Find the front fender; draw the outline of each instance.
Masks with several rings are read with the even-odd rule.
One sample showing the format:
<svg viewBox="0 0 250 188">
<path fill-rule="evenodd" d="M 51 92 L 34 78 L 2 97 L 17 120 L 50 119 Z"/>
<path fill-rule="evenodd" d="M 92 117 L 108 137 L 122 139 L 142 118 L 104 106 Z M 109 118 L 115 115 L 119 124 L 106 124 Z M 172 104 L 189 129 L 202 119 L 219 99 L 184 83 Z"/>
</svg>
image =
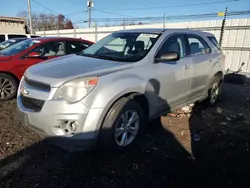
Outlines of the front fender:
<svg viewBox="0 0 250 188">
<path fill-rule="evenodd" d="M 106 115 L 108 111 L 115 102 L 116 101 L 123 96 L 130 93 L 135 93 L 144 94 L 147 99 L 148 99 L 149 105 L 149 109 L 150 111 L 152 105 L 156 105 L 157 104 L 155 94 L 157 92 L 153 84 L 152 80 L 145 80 L 145 79 L 134 76 L 127 76 L 125 77 L 120 77 L 117 79 L 113 79 L 112 83 L 108 83 L 110 79 L 105 81 L 105 80 L 98 86 L 97 90 L 93 90 L 92 96 L 90 96 L 86 98 L 86 102 L 84 102 L 86 106 L 93 109 L 100 108 L 102 108 L 102 112 L 98 118 L 97 128 L 95 129 L 99 130 Z M 90 104 L 85 103 L 87 102 Z"/>
<path fill-rule="evenodd" d="M 107 84 L 108 83 L 102 84 L 98 90 L 98 91 L 95 96 L 93 102 L 91 106 L 91 108 L 103 108 L 109 106 L 110 106 L 118 99 L 122 96 L 129 93 L 137 93 L 144 94 L 146 89 L 147 81 L 141 78 L 133 76 L 129 76 L 131 77 L 121 77 L 112 81 L 111 83 Z"/>
</svg>

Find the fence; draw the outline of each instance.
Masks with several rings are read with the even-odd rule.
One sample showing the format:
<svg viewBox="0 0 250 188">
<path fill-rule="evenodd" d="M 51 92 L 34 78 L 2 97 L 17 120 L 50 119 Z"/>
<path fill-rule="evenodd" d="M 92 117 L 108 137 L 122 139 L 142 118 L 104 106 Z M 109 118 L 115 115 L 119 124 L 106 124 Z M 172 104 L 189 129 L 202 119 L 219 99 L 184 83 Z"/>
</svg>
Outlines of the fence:
<svg viewBox="0 0 250 188">
<path fill-rule="evenodd" d="M 146 28 L 187 28 L 197 30 L 201 30 L 209 32 L 214 34 L 218 41 L 220 36 L 222 20 L 210 20 L 208 21 L 201 21 L 181 22 L 157 24 L 138 25 L 105 27 L 97 27 L 97 25 L 93 28 L 77 29 L 65 30 L 43 31 L 37 32 L 35 33 L 44 36 L 65 36 L 70 37 L 83 38 L 95 42 L 99 40 L 112 32 L 125 29 Z M 242 70 L 243 72 L 250 73 L 250 18 L 243 18 L 241 19 L 227 19 L 225 27 L 222 48 L 226 56 L 226 67 L 233 71 L 237 71 L 242 61 L 246 63 Z"/>
</svg>

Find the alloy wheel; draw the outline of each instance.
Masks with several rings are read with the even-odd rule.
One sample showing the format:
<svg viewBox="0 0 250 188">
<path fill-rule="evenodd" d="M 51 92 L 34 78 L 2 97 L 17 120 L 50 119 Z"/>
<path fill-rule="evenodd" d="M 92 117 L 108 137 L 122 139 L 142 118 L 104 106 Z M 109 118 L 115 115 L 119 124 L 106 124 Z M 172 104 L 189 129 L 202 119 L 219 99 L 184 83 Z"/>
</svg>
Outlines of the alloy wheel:
<svg viewBox="0 0 250 188">
<path fill-rule="evenodd" d="M 12 95 L 14 91 L 14 85 L 9 79 L 5 78 L 0 78 L 0 99 L 4 99 Z"/>
<path fill-rule="evenodd" d="M 219 83 L 215 82 L 217 83 L 214 83 L 211 89 L 210 96 L 210 103 L 213 104 L 215 103 L 218 97 L 219 93 Z"/>
<path fill-rule="evenodd" d="M 124 147 L 129 145 L 129 144 L 133 142 L 137 135 L 139 128 L 139 123 L 140 123 L 139 119 L 140 119 L 138 114 L 136 111 L 132 110 L 128 110 L 123 113 L 118 120 L 117 124 L 116 124 L 114 136 L 115 136 L 116 143 L 120 146 Z"/>
</svg>

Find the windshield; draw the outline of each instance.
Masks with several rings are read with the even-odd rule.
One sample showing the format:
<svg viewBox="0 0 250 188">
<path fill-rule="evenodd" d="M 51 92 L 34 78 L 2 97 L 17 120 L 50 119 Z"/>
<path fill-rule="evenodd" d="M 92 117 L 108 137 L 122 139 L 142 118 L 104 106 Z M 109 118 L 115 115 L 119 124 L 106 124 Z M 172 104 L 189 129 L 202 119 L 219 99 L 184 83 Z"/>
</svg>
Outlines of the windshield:
<svg viewBox="0 0 250 188">
<path fill-rule="evenodd" d="M 35 44 L 39 43 L 41 41 L 37 40 L 28 39 L 23 41 L 22 41 L 6 48 L 0 51 L 0 55 L 4 55 L 9 56 L 15 55 L 32 46 Z"/>
<path fill-rule="evenodd" d="M 7 40 L 5 41 L 0 43 L 0 50 L 4 49 L 19 42 L 23 40 L 26 40 L 24 39 L 9 39 L 11 40 Z"/>
<path fill-rule="evenodd" d="M 97 58 L 107 59 L 116 61 L 135 62 L 140 60 L 145 57 L 155 43 L 159 36 L 159 34 L 141 33 L 135 32 L 137 33 L 126 32 L 124 33 L 114 33 L 107 36 L 83 51 L 82 55 Z"/>
</svg>

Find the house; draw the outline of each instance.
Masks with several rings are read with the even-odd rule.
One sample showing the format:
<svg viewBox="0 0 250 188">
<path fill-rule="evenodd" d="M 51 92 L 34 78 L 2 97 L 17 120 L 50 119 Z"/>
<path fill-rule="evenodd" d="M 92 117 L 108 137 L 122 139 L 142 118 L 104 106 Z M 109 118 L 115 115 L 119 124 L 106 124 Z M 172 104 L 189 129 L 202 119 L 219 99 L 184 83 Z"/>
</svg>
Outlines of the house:
<svg viewBox="0 0 250 188">
<path fill-rule="evenodd" d="M 22 34 L 20 33 L 25 34 L 26 32 L 26 23 L 25 19 L 16 17 L 12 17 L 0 16 L 0 33 L 17 33 Z"/>
</svg>

